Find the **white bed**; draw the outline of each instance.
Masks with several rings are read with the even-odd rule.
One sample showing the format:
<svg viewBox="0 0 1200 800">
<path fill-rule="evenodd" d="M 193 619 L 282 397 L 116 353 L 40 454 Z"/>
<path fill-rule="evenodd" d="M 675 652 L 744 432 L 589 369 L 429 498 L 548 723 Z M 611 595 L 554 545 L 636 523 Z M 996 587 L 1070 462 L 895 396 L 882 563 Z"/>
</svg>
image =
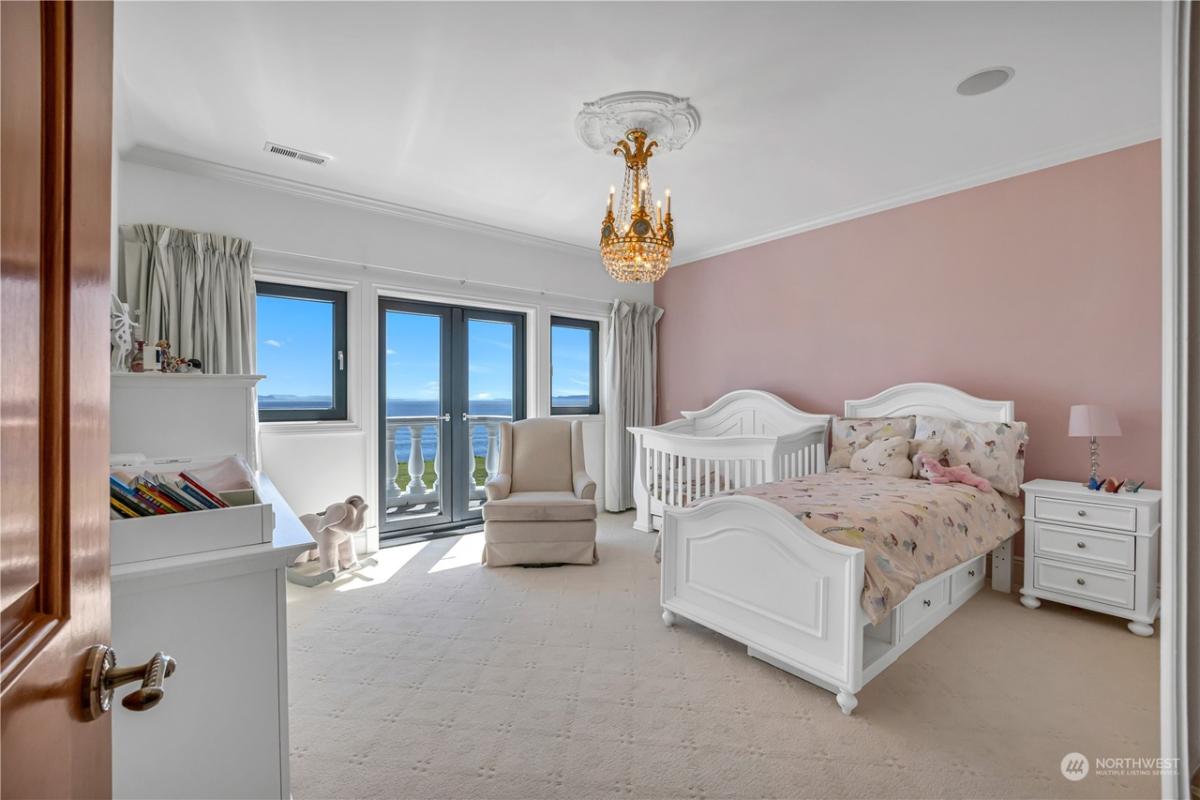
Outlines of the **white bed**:
<svg viewBox="0 0 1200 800">
<path fill-rule="evenodd" d="M 635 439 L 634 495 L 637 512 L 634 528 L 644 531 L 660 530 L 664 509 L 681 508 L 724 491 L 825 470 L 825 444 L 830 416 L 802 412 L 770 392 L 746 389 L 728 393 L 701 411 L 683 411 L 683 418 L 652 427 L 629 427 Z"/>
<path fill-rule="evenodd" d="M 685 508 L 667 508 L 662 529 L 662 603 L 664 624 L 673 625 L 677 614 L 747 645 L 749 654 L 835 693 L 843 713 L 850 714 L 857 705 L 856 692 L 976 593 L 984 585 L 985 554 L 921 582 L 879 625 L 871 625 L 861 607 L 865 551 L 833 542 L 810 529 L 781 507 L 758 497 L 731 495 L 714 497 Z M 921 383 L 895 386 L 869 399 L 845 402 L 845 417 L 872 417 L 923 414 L 982 422 L 1013 422 L 1013 402 L 981 400 L 944 385 Z M 1011 537 L 992 551 L 992 589 L 1009 592 Z"/>
</svg>

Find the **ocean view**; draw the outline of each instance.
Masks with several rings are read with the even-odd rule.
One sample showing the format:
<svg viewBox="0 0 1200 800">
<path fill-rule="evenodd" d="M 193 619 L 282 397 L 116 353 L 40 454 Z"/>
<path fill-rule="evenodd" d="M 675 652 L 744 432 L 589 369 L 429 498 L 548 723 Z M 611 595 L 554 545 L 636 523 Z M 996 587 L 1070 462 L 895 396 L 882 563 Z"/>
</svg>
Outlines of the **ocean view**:
<svg viewBox="0 0 1200 800">
<path fill-rule="evenodd" d="M 332 399 L 328 396 L 267 395 L 260 394 L 258 400 L 259 409 L 296 409 L 329 407 Z M 387 415 L 391 417 L 400 416 L 411 417 L 415 416 L 432 417 L 441 414 L 440 401 L 400 398 L 389 398 L 387 402 Z M 502 416 L 511 418 L 512 402 L 510 398 L 472 400 L 468 402 L 469 413 L 473 415 Z M 421 439 L 423 456 L 430 461 L 436 451 L 437 431 L 436 426 L 428 425 L 422 433 Z M 407 461 L 410 444 L 410 431 L 406 425 L 396 431 L 396 451 L 398 460 Z M 472 448 L 475 455 L 484 457 L 487 447 L 487 433 L 483 425 L 472 428 Z M 557 396 L 552 399 L 553 405 L 587 405 L 588 397 Z"/>
</svg>

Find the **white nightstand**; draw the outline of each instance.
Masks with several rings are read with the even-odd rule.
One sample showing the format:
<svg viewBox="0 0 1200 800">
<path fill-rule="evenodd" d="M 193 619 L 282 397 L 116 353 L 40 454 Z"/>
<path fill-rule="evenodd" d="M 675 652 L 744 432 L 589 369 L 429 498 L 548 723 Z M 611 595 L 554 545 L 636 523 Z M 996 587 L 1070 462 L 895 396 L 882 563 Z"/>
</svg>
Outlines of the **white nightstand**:
<svg viewBox="0 0 1200 800">
<path fill-rule="evenodd" d="M 1021 485 L 1025 493 L 1025 554 L 1021 603 L 1031 610 L 1040 606 L 1042 598 L 1132 620 L 1128 630 L 1140 636 L 1152 636 L 1159 608 L 1158 589 L 1158 540 L 1161 492 L 1144 489 L 1136 493 L 1091 491 L 1079 483 L 1038 479 Z"/>
</svg>

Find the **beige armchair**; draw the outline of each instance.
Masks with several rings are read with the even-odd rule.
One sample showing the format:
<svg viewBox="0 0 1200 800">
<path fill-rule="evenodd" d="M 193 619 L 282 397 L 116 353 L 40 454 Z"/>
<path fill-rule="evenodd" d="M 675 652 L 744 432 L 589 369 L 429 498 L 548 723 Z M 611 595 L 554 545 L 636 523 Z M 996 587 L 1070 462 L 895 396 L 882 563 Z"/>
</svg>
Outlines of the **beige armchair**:
<svg viewBox="0 0 1200 800">
<path fill-rule="evenodd" d="M 586 473 L 583 454 L 582 422 L 552 418 L 537 418 L 500 425 L 500 464 L 497 474 L 486 483 L 487 502 L 483 506 L 485 542 L 483 562 L 490 566 L 538 564 L 591 564 L 597 561 L 595 483 Z"/>
</svg>

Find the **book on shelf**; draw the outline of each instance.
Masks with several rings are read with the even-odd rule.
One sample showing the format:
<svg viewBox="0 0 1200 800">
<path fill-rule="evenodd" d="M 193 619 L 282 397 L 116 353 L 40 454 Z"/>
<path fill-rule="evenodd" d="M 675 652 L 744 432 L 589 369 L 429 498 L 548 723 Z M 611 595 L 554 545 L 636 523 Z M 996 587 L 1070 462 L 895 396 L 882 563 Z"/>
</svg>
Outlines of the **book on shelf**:
<svg viewBox="0 0 1200 800">
<path fill-rule="evenodd" d="M 226 508 L 231 504 L 194 476 L 184 472 L 177 474 L 145 471 L 140 474 L 114 468 L 110 472 L 110 508 L 113 518 L 123 519 Z"/>
</svg>

